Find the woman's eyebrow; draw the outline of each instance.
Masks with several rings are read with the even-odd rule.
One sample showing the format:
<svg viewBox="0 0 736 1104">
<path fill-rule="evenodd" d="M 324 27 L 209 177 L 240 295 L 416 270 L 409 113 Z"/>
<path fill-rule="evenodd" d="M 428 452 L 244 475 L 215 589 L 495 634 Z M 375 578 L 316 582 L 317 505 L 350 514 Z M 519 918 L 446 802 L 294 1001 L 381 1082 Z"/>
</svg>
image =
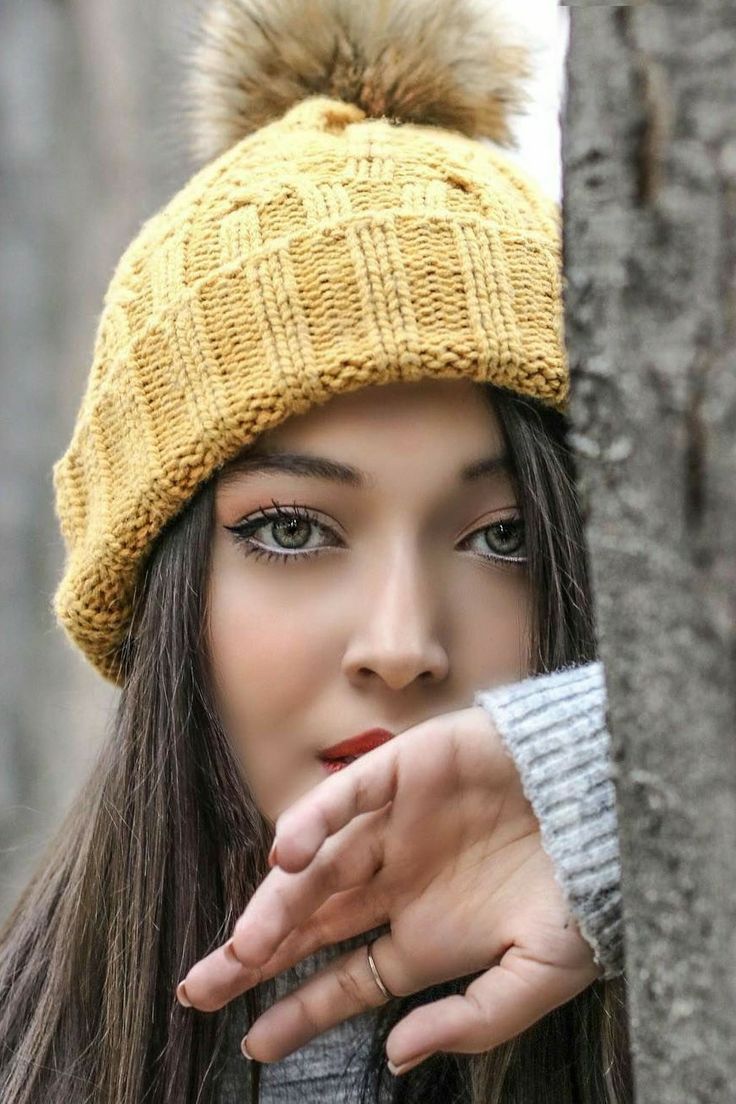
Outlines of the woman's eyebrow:
<svg viewBox="0 0 736 1104">
<path fill-rule="evenodd" d="M 282 452 L 276 453 L 260 453 L 237 457 L 222 469 L 218 480 L 224 487 L 241 475 L 278 471 L 300 476 L 314 477 L 341 483 L 362 489 L 375 486 L 375 478 L 362 470 L 335 460 L 310 454 Z M 510 466 L 508 457 L 504 452 L 472 462 L 461 469 L 459 477 L 461 482 L 469 483 L 483 477 L 509 471 Z"/>
<path fill-rule="evenodd" d="M 309 454 L 283 452 L 275 453 L 259 453 L 238 457 L 224 468 L 220 474 L 220 483 L 226 485 L 240 475 L 262 473 L 276 471 L 301 476 L 315 477 L 361 488 L 372 484 L 373 479 L 361 470 L 331 459 Z"/>
<path fill-rule="evenodd" d="M 481 459 L 465 466 L 460 473 L 460 481 L 466 483 L 471 482 L 488 475 L 494 476 L 500 473 L 509 473 L 511 469 L 509 457 L 505 452 Z"/>
</svg>

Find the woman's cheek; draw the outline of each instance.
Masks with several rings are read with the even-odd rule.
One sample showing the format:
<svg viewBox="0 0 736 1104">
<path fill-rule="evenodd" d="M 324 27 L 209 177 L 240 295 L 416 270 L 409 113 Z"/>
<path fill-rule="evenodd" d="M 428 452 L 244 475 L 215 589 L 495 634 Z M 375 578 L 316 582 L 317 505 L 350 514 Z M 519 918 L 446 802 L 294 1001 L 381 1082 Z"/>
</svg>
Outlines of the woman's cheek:
<svg viewBox="0 0 736 1104">
<path fill-rule="evenodd" d="M 229 599 L 227 594 L 213 611 L 213 642 L 216 662 L 222 684 L 234 695 L 242 694 L 255 706 L 272 690 L 285 689 L 284 680 L 294 675 L 302 649 L 299 644 L 299 619 L 281 603 L 260 603 L 253 593 L 247 601 L 235 592 Z"/>
<path fill-rule="evenodd" d="M 258 806 L 265 815 L 273 818 L 288 800 L 283 791 L 285 775 L 295 773 L 285 770 L 296 750 L 294 741 L 299 731 L 299 721 L 314 674 L 308 669 L 314 649 L 306 649 L 300 642 L 299 617 L 282 602 L 266 601 L 251 587 L 246 601 L 242 588 L 220 586 L 213 594 L 210 609 L 210 634 L 218 711 L 243 776 Z"/>
<path fill-rule="evenodd" d="M 302 713 L 324 678 L 324 668 L 333 650 L 336 633 L 329 623 L 330 604 L 321 599 L 314 581 L 286 578 L 280 573 L 299 572 L 299 565 L 277 565 L 253 570 L 230 562 L 214 578 L 210 601 L 210 642 L 217 681 L 225 700 L 226 711 L 241 724 L 256 723 L 261 730 L 278 728 L 280 720 L 293 724 L 293 710 Z"/>
<path fill-rule="evenodd" d="M 272 598 L 261 602 L 257 600 L 231 607 L 229 634 L 232 640 L 242 642 L 233 644 L 233 651 L 237 651 L 240 667 L 262 677 L 275 677 L 289 681 L 290 674 L 307 673 L 318 660 L 320 647 L 324 647 L 327 630 L 323 609 L 312 598 L 292 592 L 281 591 Z"/>
</svg>

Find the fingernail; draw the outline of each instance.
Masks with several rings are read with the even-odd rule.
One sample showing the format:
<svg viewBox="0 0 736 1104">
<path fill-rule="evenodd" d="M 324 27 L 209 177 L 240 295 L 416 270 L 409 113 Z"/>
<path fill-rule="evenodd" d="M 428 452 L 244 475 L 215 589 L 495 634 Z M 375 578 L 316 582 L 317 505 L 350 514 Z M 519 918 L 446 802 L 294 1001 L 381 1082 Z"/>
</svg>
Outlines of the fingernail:
<svg viewBox="0 0 736 1104">
<path fill-rule="evenodd" d="M 185 1007 L 193 1007 L 186 994 L 185 986 L 185 982 L 181 981 L 177 987 L 176 994 L 178 1001 Z"/>
<path fill-rule="evenodd" d="M 247 1034 L 241 1041 L 240 1047 L 243 1055 L 247 1060 L 252 1061 L 254 1056 L 248 1053 L 246 1046 L 247 1038 Z"/>
<path fill-rule="evenodd" d="M 277 843 L 275 839 L 274 840 L 268 856 L 268 862 L 271 867 L 277 863 Z"/>
<path fill-rule="evenodd" d="M 395 1076 L 400 1075 L 413 1068 L 432 1055 L 433 1052 L 426 1052 L 414 1058 L 397 1065 L 388 1060 L 387 1063 L 389 1070 Z"/>
</svg>

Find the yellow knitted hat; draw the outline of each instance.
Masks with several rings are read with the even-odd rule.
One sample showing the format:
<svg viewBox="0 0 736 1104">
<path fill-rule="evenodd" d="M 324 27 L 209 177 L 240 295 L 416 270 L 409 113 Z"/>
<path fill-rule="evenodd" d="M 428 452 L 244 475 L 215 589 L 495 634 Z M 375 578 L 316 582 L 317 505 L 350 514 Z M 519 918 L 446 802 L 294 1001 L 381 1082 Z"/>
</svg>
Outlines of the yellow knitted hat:
<svg viewBox="0 0 736 1104">
<path fill-rule="evenodd" d="M 463 0 L 215 0 L 207 14 L 196 59 L 197 129 L 200 153 L 213 158 L 142 228 L 117 265 L 100 316 L 91 371 L 70 445 L 53 470 L 57 514 L 67 547 L 66 567 L 52 603 L 58 621 L 103 677 L 122 685 L 121 646 L 130 627 L 135 589 L 156 538 L 214 472 L 263 432 L 336 394 L 392 381 L 439 377 L 487 381 L 562 408 L 566 397 L 567 377 L 562 330 L 559 209 L 499 147 L 512 144 L 506 115 L 526 102 L 520 79 L 529 76 L 528 54 L 492 7 Z"/>
</svg>

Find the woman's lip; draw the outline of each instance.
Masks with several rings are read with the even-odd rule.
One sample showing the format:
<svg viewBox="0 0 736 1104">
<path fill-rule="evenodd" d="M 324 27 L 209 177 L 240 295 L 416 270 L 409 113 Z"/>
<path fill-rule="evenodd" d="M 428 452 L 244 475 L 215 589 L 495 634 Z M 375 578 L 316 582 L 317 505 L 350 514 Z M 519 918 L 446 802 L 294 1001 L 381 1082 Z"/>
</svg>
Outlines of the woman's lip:
<svg viewBox="0 0 736 1104">
<path fill-rule="evenodd" d="M 338 759 L 337 760 L 323 759 L 321 762 L 324 771 L 329 774 L 337 772 L 343 769 L 348 765 L 347 761 Z"/>
<path fill-rule="evenodd" d="M 383 728 L 373 728 L 341 742 L 324 749 L 318 753 L 321 759 L 338 759 L 350 756 L 364 754 L 393 738 L 395 734 Z"/>
</svg>

